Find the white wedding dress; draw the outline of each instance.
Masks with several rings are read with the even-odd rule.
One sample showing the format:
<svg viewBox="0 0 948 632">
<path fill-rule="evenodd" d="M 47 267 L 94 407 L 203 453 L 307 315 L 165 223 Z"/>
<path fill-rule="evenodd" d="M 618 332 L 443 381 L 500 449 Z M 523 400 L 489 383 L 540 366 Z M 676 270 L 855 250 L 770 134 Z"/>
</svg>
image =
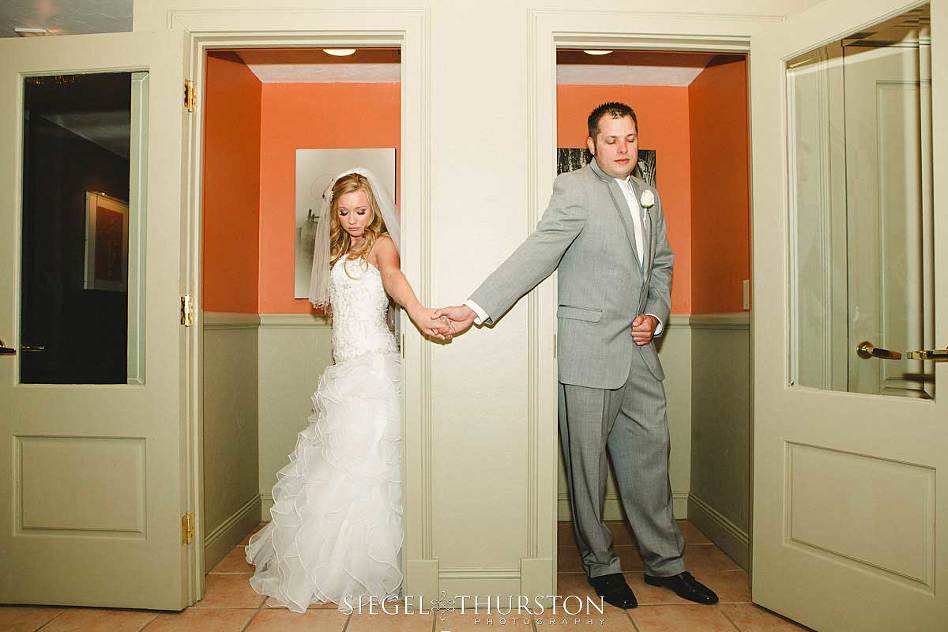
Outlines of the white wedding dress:
<svg viewBox="0 0 948 632">
<path fill-rule="evenodd" d="M 330 274 L 329 291 L 333 314 L 332 337 L 334 364 L 326 368 L 312 397 L 313 411 L 307 427 L 300 433 L 289 463 L 278 471 L 273 491 L 272 520 L 250 538 L 245 550 L 247 561 L 257 566 L 249 583 L 256 592 L 272 597 L 272 603 L 303 613 L 311 602 L 334 602 L 343 612 L 375 598 L 376 604 L 397 595 L 403 579 L 398 558 L 403 541 L 401 495 L 400 356 L 395 338 L 386 324 L 388 301 L 378 269 L 362 260 L 347 261 L 344 256 L 335 265 Z"/>
</svg>

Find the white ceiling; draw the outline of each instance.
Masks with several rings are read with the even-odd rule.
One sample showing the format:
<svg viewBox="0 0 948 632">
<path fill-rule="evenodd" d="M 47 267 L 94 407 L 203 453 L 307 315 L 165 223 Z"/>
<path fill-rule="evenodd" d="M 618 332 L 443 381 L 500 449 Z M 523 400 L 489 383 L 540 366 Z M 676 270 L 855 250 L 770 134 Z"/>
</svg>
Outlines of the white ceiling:
<svg viewBox="0 0 948 632">
<path fill-rule="evenodd" d="M 291 64 L 266 64 L 248 63 L 247 65 L 262 83 L 398 83 L 400 79 L 400 64 L 377 63 Z"/>
<path fill-rule="evenodd" d="M 15 37 L 14 27 L 18 27 L 47 29 L 56 34 L 75 34 L 132 31 L 132 0 L 0 0 L 0 37 Z"/>
<path fill-rule="evenodd" d="M 564 85 L 626 85 L 649 86 L 673 86 L 682 87 L 687 86 L 704 70 L 704 66 L 696 67 L 646 66 L 622 65 L 579 65 L 557 64 L 557 84 Z"/>
</svg>

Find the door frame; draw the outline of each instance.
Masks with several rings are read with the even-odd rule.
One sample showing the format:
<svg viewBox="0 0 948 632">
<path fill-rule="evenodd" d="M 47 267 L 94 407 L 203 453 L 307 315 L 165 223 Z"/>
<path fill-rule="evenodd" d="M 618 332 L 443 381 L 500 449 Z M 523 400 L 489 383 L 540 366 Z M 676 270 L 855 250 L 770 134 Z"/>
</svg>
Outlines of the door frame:
<svg viewBox="0 0 948 632">
<path fill-rule="evenodd" d="M 751 125 L 750 46 L 752 36 L 768 26 L 783 21 L 784 15 L 714 15 L 612 11 L 532 10 L 529 17 L 528 94 L 528 188 L 526 220 L 529 232 L 533 230 L 552 192 L 556 171 L 556 51 L 560 48 L 607 48 L 615 50 L 648 50 L 745 54 L 748 66 L 748 166 L 750 233 L 754 241 L 753 173 Z M 556 285 L 555 274 L 528 295 L 528 337 L 530 353 L 529 372 L 531 388 L 530 411 L 528 422 L 531 517 L 538 521 L 529 545 L 552 552 L 554 570 L 556 566 L 558 478 L 557 369 L 555 354 L 556 314 Z M 748 385 L 750 402 L 749 481 L 747 492 L 750 510 L 748 530 L 749 552 L 752 560 L 754 420 L 753 378 L 754 374 L 754 319 L 751 311 L 750 326 L 750 380 Z M 754 285 L 753 247 L 751 253 L 751 281 Z M 556 571 L 552 577 L 554 595 L 556 588 Z"/>
<path fill-rule="evenodd" d="M 189 123 L 184 160 L 187 182 L 187 207 L 182 213 L 186 282 L 181 294 L 191 294 L 193 305 L 201 305 L 202 186 L 205 61 L 208 50 L 243 48 L 399 47 L 401 51 L 401 207 L 416 210 L 402 216 L 402 269 L 422 302 L 430 303 L 431 287 L 430 246 L 430 120 L 428 104 L 430 69 L 428 10 L 263 10 L 246 12 L 202 10 L 169 11 L 168 28 L 185 30 L 190 79 L 197 95 Z M 431 416 L 431 349 L 419 332 L 402 321 L 402 384 L 403 453 L 402 478 L 406 483 L 403 496 L 405 537 L 403 553 L 404 593 L 435 598 L 438 588 L 437 559 L 433 559 L 432 524 L 432 479 L 429 464 L 433 444 Z M 196 307 L 189 334 L 187 359 L 182 374 L 188 396 L 184 416 L 187 425 L 186 468 L 188 511 L 194 515 L 194 539 L 188 553 L 188 595 L 192 604 L 203 597 L 205 579 L 203 521 L 204 480 L 203 465 L 203 316 Z"/>
</svg>

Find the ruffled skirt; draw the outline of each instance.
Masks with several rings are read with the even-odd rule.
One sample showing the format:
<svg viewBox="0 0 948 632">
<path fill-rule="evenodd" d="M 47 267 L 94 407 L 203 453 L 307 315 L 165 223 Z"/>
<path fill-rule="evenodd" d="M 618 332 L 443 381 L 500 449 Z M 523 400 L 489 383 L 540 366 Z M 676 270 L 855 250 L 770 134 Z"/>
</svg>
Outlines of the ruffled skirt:
<svg viewBox="0 0 948 632">
<path fill-rule="evenodd" d="M 398 556 L 403 542 L 401 494 L 400 360 L 398 353 L 371 353 L 326 367 L 312 400 L 314 411 L 306 428 L 300 433 L 289 463 L 278 471 L 273 493 L 272 520 L 250 538 L 245 550 L 247 561 L 257 566 L 250 582 L 254 590 L 272 598 L 272 603 L 303 613 L 311 602 L 334 602 L 339 610 L 348 612 L 374 598 L 377 604 L 397 595 L 403 579 Z"/>
</svg>

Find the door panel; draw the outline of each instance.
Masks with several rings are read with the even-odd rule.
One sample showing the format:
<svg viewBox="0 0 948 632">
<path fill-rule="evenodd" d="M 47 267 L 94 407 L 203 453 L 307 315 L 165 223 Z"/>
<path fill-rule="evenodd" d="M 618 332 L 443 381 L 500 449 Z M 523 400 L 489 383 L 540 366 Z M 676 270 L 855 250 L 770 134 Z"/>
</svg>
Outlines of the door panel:
<svg viewBox="0 0 948 632">
<path fill-rule="evenodd" d="M 0 41 L 0 227 L 10 246 L 0 252 L 0 336 L 17 354 L 0 356 L 0 464 L 10 475 L 0 479 L 0 602 L 181 609 L 186 603 L 186 546 L 182 540 L 182 516 L 187 506 L 183 375 L 186 340 L 178 318 L 182 279 L 181 226 L 185 216 L 182 201 L 184 38 L 179 31 L 48 37 Z"/>
<path fill-rule="evenodd" d="M 934 296 L 948 296 L 943 245 L 948 235 L 948 201 L 931 183 L 948 178 L 948 130 L 934 113 L 944 108 L 948 56 L 937 48 L 948 24 L 946 5 L 876 0 L 827 0 L 752 38 L 751 78 L 754 173 L 755 383 L 753 600 L 818 630 L 936 630 L 948 620 L 948 599 L 942 587 L 948 578 L 945 474 L 948 470 L 948 399 L 935 388 L 945 380 L 945 364 L 909 358 L 905 352 L 948 347 L 948 317 Z M 856 351 L 862 341 L 903 354 L 900 359 L 863 358 Z"/>
</svg>

